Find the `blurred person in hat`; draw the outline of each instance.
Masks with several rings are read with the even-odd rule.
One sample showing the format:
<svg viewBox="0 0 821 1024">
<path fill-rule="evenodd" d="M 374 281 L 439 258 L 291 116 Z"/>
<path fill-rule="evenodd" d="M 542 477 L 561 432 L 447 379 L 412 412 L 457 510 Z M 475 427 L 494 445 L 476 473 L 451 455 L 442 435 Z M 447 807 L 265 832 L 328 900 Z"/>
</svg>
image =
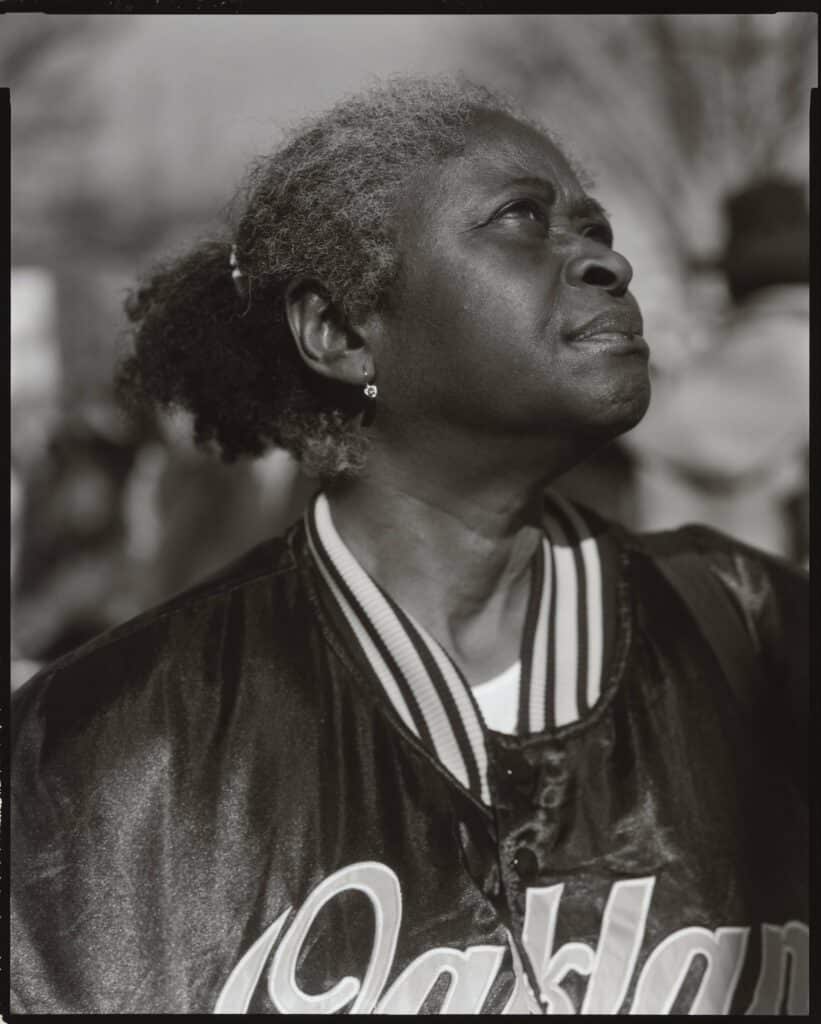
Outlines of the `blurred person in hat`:
<svg viewBox="0 0 821 1024">
<path fill-rule="evenodd" d="M 773 177 L 752 182 L 726 199 L 727 243 L 713 269 L 722 274 L 730 304 L 722 328 L 714 341 L 677 379 L 656 381 L 654 402 L 639 429 L 628 440 L 639 463 L 637 501 L 642 529 L 662 529 L 693 520 L 704 522 L 775 554 L 806 564 L 808 559 L 809 307 L 809 219 L 804 187 L 790 180 Z"/>
</svg>

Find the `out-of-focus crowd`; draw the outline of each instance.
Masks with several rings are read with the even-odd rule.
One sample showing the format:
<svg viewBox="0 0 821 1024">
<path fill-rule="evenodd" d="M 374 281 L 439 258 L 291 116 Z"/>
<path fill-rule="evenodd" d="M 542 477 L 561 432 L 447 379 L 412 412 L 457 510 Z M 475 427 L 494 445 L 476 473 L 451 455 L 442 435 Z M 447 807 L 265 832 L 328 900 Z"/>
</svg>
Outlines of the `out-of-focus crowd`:
<svg viewBox="0 0 821 1024">
<path fill-rule="evenodd" d="M 41 269 L 18 267 L 12 271 L 11 442 L 11 682 L 15 689 L 40 666 L 190 585 L 260 541 L 281 531 L 298 516 L 314 486 L 285 452 L 275 451 L 263 459 L 228 466 L 193 446 L 191 425 L 186 414 L 127 416 L 113 396 L 113 363 L 105 361 L 102 373 L 70 365 L 74 350 L 60 339 L 60 293 L 51 274 Z M 75 293 L 81 290 L 76 278 L 70 278 Z"/>
<path fill-rule="evenodd" d="M 36 668 L 187 587 L 262 540 L 281 532 L 300 512 L 314 486 L 283 451 L 254 462 L 230 466 L 192 448 L 185 416 L 135 426 L 113 404 L 88 402 L 54 418 L 45 447 L 30 461 L 15 456 L 11 467 L 12 687 L 21 684 Z"/>
</svg>

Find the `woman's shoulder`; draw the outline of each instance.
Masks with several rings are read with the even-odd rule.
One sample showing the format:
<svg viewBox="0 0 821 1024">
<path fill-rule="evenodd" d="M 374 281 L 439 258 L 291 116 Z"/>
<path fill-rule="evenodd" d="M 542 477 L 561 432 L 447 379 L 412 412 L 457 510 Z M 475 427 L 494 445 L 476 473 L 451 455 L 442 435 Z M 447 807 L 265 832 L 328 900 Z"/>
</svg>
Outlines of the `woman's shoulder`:
<svg viewBox="0 0 821 1024">
<path fill-rule="evenodd" d="M 56 739 L 104 730 L 128 729 L 137 718 L 147 725 L 157 717 L 151 710 L 172 701 L 196 718 L 196 707 L 213 703 L 228 660 L 232 665 L 242 653 L 243 635 L 240 625 L 254 616 L 287 620 L 286 608 L 295 602 L 297 561 L 291 531 L 283 537 L 265 541 L 190 588 L 103 633 L 44 667 L 15 692 L 12 699 L 13 750 L 33 737 Z M 277 644 L 277 629 L 269 629 L 274 649 Z"/>
<path fill-rule="evenodd" d="M 580 503 L 561 498 L 558 506 L 564 513 L 564 523 L 576 523 L 575 536 L 588 535 L 596 539 L 601 552 L 608 551 L 651 562 L 669 578 L 680 578 L 682 574 L 708 574 L 719 582 L 728 594 L 743 610 L 748 621 L 768 621 L 772 633 L 775 619 L 792 618 L 799 622 L 806 617 L 809 577 L 806 569 L 780 556 L 752 546 L 722 531 L 701 523 L 685 523 L 675 528 L 658 531 L 635 530 Z"/>
<path fill-rule="evenodd" d="M 786 584 L 800 587 L 808 584 L 808 570 L 779 555 L 751 545 L 723 531 L 702 523 L 685 523 L 676 528 L 659 531 L 631 531 L 624 528 L 621 532 L 626 544 L 654 558 L 667 558 L 687 555 L 713 567 L 715 571 L 724 571 L 744 577 L 752 572 Z"/>
<path fill-rule="evenodd" d="M 807 656 L 809 644 L 809 575 L 806 570 L 782 557 L 747 544 L 721 531 L 702 524 L 688 524 L 672 530 L 630 534 L 627 542 L 658 569 L 685 599 L 703 625 L 713 612 L 725 623 L 734 618 L 724 611 L 732 605 L 739 614 L 755 651 L 764 658 L 775 676 L 789 677 L 807 681 Z"/>
</svg>

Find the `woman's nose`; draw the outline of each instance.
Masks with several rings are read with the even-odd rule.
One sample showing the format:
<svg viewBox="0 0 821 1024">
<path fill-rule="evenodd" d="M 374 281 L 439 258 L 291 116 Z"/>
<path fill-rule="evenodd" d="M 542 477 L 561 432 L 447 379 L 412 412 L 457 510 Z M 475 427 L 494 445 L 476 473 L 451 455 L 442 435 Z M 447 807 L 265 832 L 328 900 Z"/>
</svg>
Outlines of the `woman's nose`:
<svg viewBox="0 0 821 1024">
<path fill-rule="evenodd" d="M 576 287 L 585 285 L 600 288 L 618 296 L 625 294 L 633 275 L 632 265 L 622 255 L 602 245 L 596 245 L 598 252 L 594 253 L 589 250 L 584 254 L 573 257 L 566 265 L 565 276 L 567 283 Z"/>
</svg>

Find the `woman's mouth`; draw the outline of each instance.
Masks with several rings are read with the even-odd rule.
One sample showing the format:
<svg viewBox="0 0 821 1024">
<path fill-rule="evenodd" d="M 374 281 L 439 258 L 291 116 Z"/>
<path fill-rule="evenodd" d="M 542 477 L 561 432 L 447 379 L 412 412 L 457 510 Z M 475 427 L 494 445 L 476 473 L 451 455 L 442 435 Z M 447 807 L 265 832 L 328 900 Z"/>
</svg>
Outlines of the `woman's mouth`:
<svg viewBox="0 0 821 1024">
<path fill-rule="evenodd" d="M 570 339 L 570 343 L 575 347 L 588 347 L 614 354 L 639 355 L 649 358 L 649 347 L 642 334 L 630 334 L 614 331 L 602 330 L 595 333 L 586 333 L 583 337 Z"/>
<path fill-rule="evenodd" d="M 610 336 L 641 337 L 643 333 L 643 320 L 637 309 L 627 308 L 623 309 L 613 309 L 593 317 L 578 327 L 570 331 L 568 337 L 571 342 L 582 341 L 595 337 Z"/>
</svg>

